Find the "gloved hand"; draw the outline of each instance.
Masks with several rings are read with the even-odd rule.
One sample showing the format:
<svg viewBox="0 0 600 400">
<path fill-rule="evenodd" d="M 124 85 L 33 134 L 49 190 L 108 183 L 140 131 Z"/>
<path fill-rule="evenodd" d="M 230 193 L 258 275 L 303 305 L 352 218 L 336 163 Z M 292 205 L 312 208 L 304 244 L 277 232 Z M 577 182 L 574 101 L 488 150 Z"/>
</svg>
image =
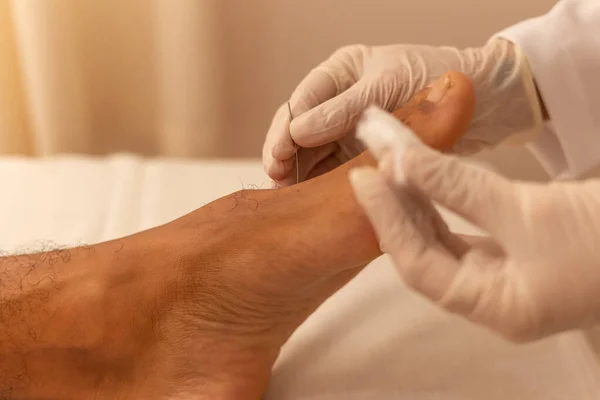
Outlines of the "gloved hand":
<svg viewBox="0 0 600 400">
<path fill-rule="evenodd" d="M 300 175 L 301 180 L 324 173 L 358 154 L 363 148 L 353 135 L 355 123 L 367 106 L 373 104 L 391 112 L 403 105 L 412 95 L 450 70 L 465 73 L 474 83 L 477 101 L 474 121 L 468 132 L 453 151 L 460 153 L 471 153 L 485 147 L 492 147 L 513 134 L 531 134 L 540 130 L 542 118 L 534 83 L 525 56 L 511 43 L 502 39 L 492 39 L 483 47 L 460 50 L 455 48 L 408 45 L 396 45 L 376 47 L 357 45 L 342 48 L 309 74 L 293 92 L 290 101 L 294 119 L 290 124 L 287 102 L 276 112 L 263 147 L 263 164 L 268 175 L 280 185 L 295 183 L 296 177 L 294 157 L 296 144 L 302 147 L 299 151 Z"/>
<path fill-rule="evenodd" d="M 401 275 L 409 285 L 445 309 L 462 315 L 515 341 L 531 340 L 562 331 L 586 326 L 599 320 L 600 311 L 600 181 L 538 184 L 510 181 L 498 175 L 434 151 L 418 143 L 396 119 L 380 111 L 369 111 L 366 123 L 359 126 L 359 133 L 379 160 L 379 170 L 372 168 L 352 170 L 350 177 L 357 199 L 365 210 L 379 239 L 381 250 L 391 255 Z M 452 210 L 489 233 L 491 237 L 469 242 L 450 232 L 429 199 Z"/>
</svg>

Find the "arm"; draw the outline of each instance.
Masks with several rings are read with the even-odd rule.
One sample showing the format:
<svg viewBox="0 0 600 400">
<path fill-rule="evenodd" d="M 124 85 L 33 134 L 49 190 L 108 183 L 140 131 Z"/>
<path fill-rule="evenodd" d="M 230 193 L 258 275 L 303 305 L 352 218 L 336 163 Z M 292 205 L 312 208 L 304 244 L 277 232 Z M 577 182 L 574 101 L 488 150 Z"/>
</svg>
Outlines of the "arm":
<svg viewBox="0 0 600 400">
<path fill-rule="evenodd" d="M 125 238 L 88 247 L 0 259 L 0 392 L 7 398 L 123 399 L 130 398 L 188 398 L 227 399 L 258 398 L 263 392 L 280 348 L 297 326 L 314 311 L 317 306 L 359 272 L 362 267 L 380 254 L 378 242 L 365 215 L 354 199 L 347 177 L 349 167 L 375 164 L 369 153 L 365 153 L 334 171 L 295 186 L 273 190 L 247 190 L 231 194 L 170 223 Z M 461 76 L 453 76 L 442 103 L 433 106 L 423 98 L 409 104 L 413 111 L 400 115 L 414 129 L 439 140 L 444 134 L 458 137 L 471 118 L 474 100 L 471 84 Z"/>
<path fill-rule="evenodd" d="M 547 117 L 552 123 L 552 129 L 547 131 L 531 147 L 532 151 L 551 175 L 558 178 L 572 178 L 583 174 L 600 163 L 600 116 L 596 110 L 600 110 L 600 82 L 599 78 L 600 64 L 600 3 L 595 1 L 577 0 L 562 0 L 549 13 L 543 16 L 525 21 L 498 34 L 517 44 L 526 55 L 536 81 L 539 94 L 547 111 Z"/>
</svg>

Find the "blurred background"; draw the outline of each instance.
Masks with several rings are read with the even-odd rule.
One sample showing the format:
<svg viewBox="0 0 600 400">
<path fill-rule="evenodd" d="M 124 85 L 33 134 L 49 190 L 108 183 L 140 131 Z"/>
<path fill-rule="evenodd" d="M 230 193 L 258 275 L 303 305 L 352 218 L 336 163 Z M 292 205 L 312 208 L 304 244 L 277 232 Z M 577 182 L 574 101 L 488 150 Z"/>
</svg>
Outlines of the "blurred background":
<svg viewBox="0 0 600 400">
<path fill-rule="evenodd" d="M 107 154 L 117 152 L 133 152 L 142 155 L 205 158 L 229 157 L 238 158 L 259 157 L 264 137 L 275 109 L 288 98 L 296 84 L 314 67 L 340 46 L 354 43 L 373 44 L 416 43 L 438 45 L 479 46 L 495 32 L 520 20 L 547 12 L 557 0 L 418 0 L 92 0 L 0 0 L 0 154 L 43 156 L 64 153 Z M 544 179 L 545 175 L 535 161 L 523 150 L 509 149 L 482 155 L 482 159 L 508 175 L 532 179 Z"/>
</svg>

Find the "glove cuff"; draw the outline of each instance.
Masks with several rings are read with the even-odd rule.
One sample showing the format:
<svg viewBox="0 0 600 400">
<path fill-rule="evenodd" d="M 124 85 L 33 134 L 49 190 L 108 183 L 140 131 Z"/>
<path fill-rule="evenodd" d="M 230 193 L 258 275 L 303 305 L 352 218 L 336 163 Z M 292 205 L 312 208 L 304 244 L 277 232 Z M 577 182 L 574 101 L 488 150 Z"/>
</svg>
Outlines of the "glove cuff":
<svg viewBox="0 0 600 400">
<path fill-rule="evenodd" d="M 519 77 L 524 90 L 524 94 L 532 114 L 532 121 L 531 126 L 525 127 L 521 130 L 515 132 L 509 136 L 500 144 L 512 146 L 521 146 L 536 140 L 543 131 L 543 107 L 540 100 L 531 68 L 526 55 L 517 45 L 513 43 L 515 55 L 515 62 L 519 67 Z"/>
<path fill-rule="evenodd" d="M 493 37 L 480 49 L 467 49 L 462 52 L 463 63 L 470 66 L 469 76 L 473 79 L 477 101 L 474 118 L 468 133 L 458 144 L 454 150 L 460 154 L 468 154 L 486 148 L 491 148 L 501 144 L 521 145 L 533 140 L 543 131 L 543 117 L 531 69 L 524 52 L 511 42 L 501 38 Z"/>
</svg>

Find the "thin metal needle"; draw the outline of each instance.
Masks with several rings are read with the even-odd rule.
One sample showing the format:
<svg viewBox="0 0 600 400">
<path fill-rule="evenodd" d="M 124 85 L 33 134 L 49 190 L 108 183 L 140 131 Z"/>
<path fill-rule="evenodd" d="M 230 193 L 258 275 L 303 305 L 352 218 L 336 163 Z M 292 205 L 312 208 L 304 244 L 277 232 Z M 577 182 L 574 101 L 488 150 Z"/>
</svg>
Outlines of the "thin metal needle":
<svg viewBox="0 0 600 400">
<path fill-rule="evenodd" d="M 299 146 L 294 143 L 295 149 L 295 160 L 297 184 L 299 183 L 299 163 L 298 150 Z M 289 100 L 287 103 L 289 115 L 289 119 L 290 123 L 292 122 L 293 118 L 290 101 L 289 103 Z"/>
</svg>

